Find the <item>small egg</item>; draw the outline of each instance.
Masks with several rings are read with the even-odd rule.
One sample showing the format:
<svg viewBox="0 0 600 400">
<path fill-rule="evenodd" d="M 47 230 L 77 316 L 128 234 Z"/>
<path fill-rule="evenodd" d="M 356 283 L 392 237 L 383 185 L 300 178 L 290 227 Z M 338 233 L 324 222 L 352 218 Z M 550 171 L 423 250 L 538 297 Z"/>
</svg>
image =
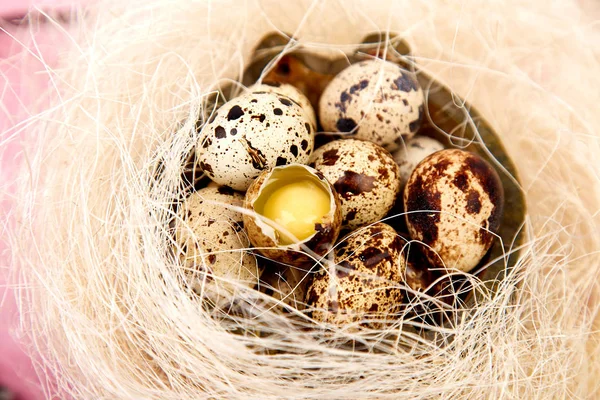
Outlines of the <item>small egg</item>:
<svg viewBox="0 0 600 400">
<path fill-rule="evenodd" d="M 341 139 L 326 144 L 316 150 L 311 157 L 309 164 L 322 173 L 332 183 L 340 198 L 342 209 L 343 226 L 351 229 L 380 220 L 392 209 L 400 187 L 398 166 L 388 152 L 381 147 L 371 142 L 353 139 Z"/>
<path fill-rule="evenodd" d="M 452 322 L 450 318 L 453 312 L 462 308 L 464 304 L 454 303 L 459 300 L 451 286 L 451 281 L 449 275 L 444 276 L 431 271 L 427 267 L 427 263 L 423 264 L 411 262 L 407 262 L 406 277 L 406 285 L 411 289 L 404 292 L 405 313 L 403 317 L 420 323 L 424 324 L 421 328 L 428 326 L 443 326 L 443 322 Z"/>
<path fill-rule="evenodd" d="M 416 292 L 425 292 L 429 287 L 433 281 L 432 274 L 427 265 L 416 263 L 412 261 L 407 261 L 406 266 L 405 282 L 410 289 Z"/>
<path fill-rule="evenodd" d="M 423 254 L 424 245 L 414 241 L 407 241 L 405 246 L 402 252 L 407 256 L 405 260 L 405 272 L 403 279 L 406 287 L 405 300 L 415 299 L 414 292 L 419 292 L 423 293 L 431 289 L 436 279 L 441 273 L 437 271 L 431 271 L 429 263 Z M 409 238 L 410 234 L 396 230 L 399 236 L 403 238 Z"/>
<path fill-rule="evenodd" d="M 398 312 L 402 306 L 402 284 L 406 266 L 403 252 L 407 241 L 396 233 L 388 224 L 378 223 L 354 231 L 341 240 L 335 251 L 335 264 L 323 268 L 312 277 L 307 290 L 307 307 L 313 309 L 312 316 L 316 321 L 342 325 L 354 322 L 359 322 L 375 329 L 383 327 L 386 320 L 395 318 L 394 314 Z"/>
<path fill-rule="evenodd" d="M 354 138 L 368 140 L 384 147 L 392 146 L 410 138 L 418 131 L 422 123 L 424 111 L 424 94 L 414 74 L 394 63 L 380 60 L 368 60 L 351 65 L 339 73 L 329 84 L 324 91 L 319 103 L 319 117 L 323 130 L 333 132 L 352 132 Z"/>
<path fill-rule="evenodd" d="M 424 136 L 416 136 L 406 142 L 405 145 L 401 145 L 399 149 L 392 153 L 393 158 L 399 166 L 401 187 L 403 188 L 415 167 L 426 157 L 436 152 L 444 149 L 443 144 L 432 138 Z"/>
<path fill-rule="evenodd" d="M 424 250 L 428 260 L 433 266 L 451 268 L 467 272 L 477 265 L 493 243 L 494 236 L 499 229 L 503 211 L 504 193 L 501 181 L 493 167 L 476 154 L 457 149 L 447 149 L 432 154 L 423 160 L 411 174 L 404 191 L 404 202 L 407 226 L 412 239 L 421 241 L 430 247 Z"/>
<path fill-rule="evenodd" d="M 255 215 L 244 214 L 244 224 L 251 242 L 259 252 L 271 259 L 285 264 L 297 266 L 316 262 L 303 249 L 308 248 L 318 256 L 326 255 L 337 239 L 341 226 L 341 208 L 338 196 L 334 188 L 321 173 L 305 165 L 293 164 L 264 171 L 252 184 L 247 191 L 244 204 L 246 208 L 252 211 Z"/>
<path fill-rule="evenodd" d="M 317 122 L 315 112 L 308 98 L 298 89 L 294 86 L 290 84 L 273 81 L 263 81 L 263 84 L 255 84 L 249 87 L 248 91 L 253 93 L 260 92 L 270 92 L 286 96 L 298 103 L 304 110 L 307 116 L 311 122 L 314 130 L 316 130 Z"/>
<path fill-rule="evenodd" d="M 266 266 L 261 277 L 261 288 L 263 292 L 270 295 L 283 304 L 275 308 L 285 311 L 290 311 L 284 305 L 300 310 L 304 310 L 304 303 L 306 294 L 307 278 L 307 270 L 298 267 L 282 266 L 275 266 L 271 264 Z"/>
<path fill-rule="evenodd" d="M 178 218 L 175 223 L 175 252 L 179 254 L 189 272 L 189 284 L 195 291 L 200 291 L 206 282 L 210 283 L 209 292 L 218 294 L 231 293 L 236 286 L 230 282 L 238 282 L 251 287 L 255 286 L 259 281 L 260 273 L 255 257 L 249 252 L 244 250 L 249 248 L 249 241 L 243 229 L 242 216 L 240 212 L 228 208 L 228 206 L 242 206 L 243 196 L 226 187 L 206 187 L 192 194 L 183 202 L 178 212 Z"/>
<path fill-rule="evenodd" d="M 264 170 L 272 167 L 294 163 L 306 163 L 313 150 L 314 142 L 314 128 L 304 109 L 291 98 L 274 93 L 255 92 L 241 95 L 224 104 L 204 126 L 197 147 L 197 158 L 201 169 L 216 183 L 231 187 L 236 190 L 245 191 L 256 177 Z"/>
</svg>

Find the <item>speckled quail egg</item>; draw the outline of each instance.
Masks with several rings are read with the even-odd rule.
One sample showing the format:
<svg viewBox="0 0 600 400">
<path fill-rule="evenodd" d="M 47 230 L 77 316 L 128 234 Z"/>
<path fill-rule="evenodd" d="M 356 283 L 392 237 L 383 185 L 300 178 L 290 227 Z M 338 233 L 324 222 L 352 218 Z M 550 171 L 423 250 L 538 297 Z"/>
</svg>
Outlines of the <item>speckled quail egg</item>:
<svg viewBox="0 0 600 400">
<path fill-rule="evenodd" d="M 432 138 L 424 136 L 415 136 L 402 145 L 397 150 L 392 153 L 393 158 L 399 166 L 401 184 L 401 188 L 403 188 L 415 167 L 426 157 L 445 148 L 443 144 Z"/>
<path fill-rule="evenodd" d="M 258 283 L 260 272 L 254 256 L 244 249 L 249 248 L 249 241 L 243 229 L 242 216 L 240 212 L 227 208 L 231 205 L 241 207 L 243 202 L 243 196 L 226 187 L 206 187 L 192 194 L 183 202 L 178 212 L 178 218 L 175 223 L 175 251 L 181 258 L 187 269 L 188 283 L 197 292 L 202 291 L 202 287 L 206 288 L 205 293 L 224 294 L 235 290 L 235 281 L 253 288 Z"/>
<path fill-rule="evenodd" d="M 300 267 L 280 266 L 275 266 L 272 263 L 264 268 L 264 272 L 261 277 L 261 288 L 263 292 L 271 296 L 283 304 L 275 307 L 284 311 L 289 311 L 289 308 L 284 306 L 285 305 L 292 307 L 298 310 L 303 310 L 306 293 L 306 288 L 308 281 L 307 274 L 308 270 Z"/>
<path fill-rule="evenodd" d="M 336 241 L 341 227 L 341 208 L 338 196 L 334 188 L 321 173 L 305 165 L 292 164 L 273 168 L 263 172 L 252 184 L 246 194 L 244 206 L 256 214 L 252 215 L 244 214 L 244 224 L 250 240 L 257 250 L 270 259 L 289 265 L 313 264 L 315 260 L 305 251 L 306 247 L 318 257 L 327 253 Z"/>
<path fill-rule="evenodd" d="M 381 147 L 371 142 L 353 139 L 341 139 L 326 144 L 316 150 L 311 157 L 309 164 L 322 173 L 333 185 L 340 197 L 342 208 L 343 226 L 352 229 L 362 225 L 378 221 L 386 215 L 393 206 L 400 187 L 398 166 L 388 152 Z"/>
<path fill-rule="evenodd" d="M 477 265 L 493 243 L 494 235 L 499 229 L 503 210 L 504 194 L 502 183 L 494 168 L 476 154 L 457 149 L 448 149 L 434 153 L 426 158 L 415 168 L 406 185 L 404 192 L 404 203 L 407 226 L 412 239 L 421 241 L 431 248 L 424 250 L 430 263 L 439 267 L 454 268 L 467 272 Z"/>
<path fill-rule="evenodd" d="M 289 97 L 274 93 L 255 92 L 241 95 L 224 104 L 203 127 L 197 148 L 197 159 L 202 170 L 215 182 L 242 191 L 246 190 L 252 182 L 263 170 L 276 166 L 294 163 L 306 163 L 313 149 L 314 143 L 314 129 L 309 118 L 303 108 Z"/>
<path fill-rule="evenodd" d="M 355 138 L 368 140 L 385 147 L 392 146 L 410 138 L 417 132 L 422 123 L 424 111 L 424 94 L 414 74 L 394 63 L 380 60 L 368 60 L 351 65 L 339 73 L 329 84 L 324 91 L 320 100 L 318 113 L 322 127 L 325 131 L 353 132 Z"/>
<path fill-rule="evenodd" d="M 404 293 L 405 313 L 403 317 L 409 319 L 431 326 L 440 326 L 443 321 L 451 321 L 452 312 L 461 308 L 460 303 L 454 303 L 460 300 L 456 293 L 463 289 L 453 289 L 452 284 L 451 275 L 444 275 L 438 271 L 429 270 L 427 261 L 419 262 L 408 260 L 406 266 L 406 277 L 405 277 L 407 289 Z"/>
<path fill-rule="evenodd" d="M 272 81 L 263 81 L 263 84 L 255 84 L 249 87 L 247 91 L 256 93 L 265 92 L 270 92 L 286 96 L 298 103 L 304 110 L 312 125 L 314 130 L 316 130 L 317 122 L 315 112 L 309 100 L 301 91 L 291 84 Z"/>
<path fill-rule="evenodd" d="M 342 240 L 335 250 L 335 263 L 325 267 L 315 274 L 309 284 L 306 303 L 316 321 L 342 325 L 358 321 L 373 328 L 379 328 L 385 325 L 385 320 L 393 318 L 393 314 L 399 311 L 403 299 L 402 284 L 405 267 L 404 249 L 407 241 L 397 234 L 395 230 L 382 222 L 355 230 Z"/>
</svg>

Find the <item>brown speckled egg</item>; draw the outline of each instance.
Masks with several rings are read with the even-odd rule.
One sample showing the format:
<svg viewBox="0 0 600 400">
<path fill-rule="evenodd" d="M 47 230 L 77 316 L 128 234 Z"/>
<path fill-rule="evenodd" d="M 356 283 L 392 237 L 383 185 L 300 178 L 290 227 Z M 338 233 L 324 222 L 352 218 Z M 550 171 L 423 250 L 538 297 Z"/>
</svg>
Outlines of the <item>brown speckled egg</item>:
<svg viewBox="0 0 600 400">
<path fill-rule="evenodd" d="M 248 88 L 248 92 L 270 92 L 280 94 L 286 96 L 295 101 L 303 108 L 307 116 L 310 120 L 313 126 L 316 131 L 317 123 L 315 112 L 308 98 L 298 89 L 294 85 L 272 81 L 265 81 L 261 84 L 254 84 Z"/>
<path fill-rule="evenodd" d="M 226 187 L 206 187 L 189 196 L 180 207 L 175 225 L 175 240 L 177 245 L 176 252 L 182 258 L 190 276 L 189 283 L 193 289 L 199 291 L 204 281 L 214 282 L 216 285 L 210 285 L 210 291 L 216 291 L 222 294 L 222 289 L 230 291 L 233 286 L 226 281 L 236 281 L 251 287 L 257 284 L 260 276 L 255 257 L 250 252 L 243 250 L 249 248 L 249 241 L 242 227 L 242 216 L 240 212 L 227 208 L 227 205 L 242 206 L 243 199 L 241 195 Z"/>
<path fill-rule="evenodd" d="M 275 308 L 285 311 L 290 311 L 285 305 L 300 310 L 304 310 L 304 304 L 306 293 L 306 288 L 308 281 L 307 270 L 300 267 L 281 266 L 277 267 L 271 264 L 266 266 L 261 279 L 261 290 L 275 299 L 283 303 Z"/>
<path fill-rule="evenodd" d="M 380 60 L 369 60 L 353 64 L 339 73 L 329 84 L 324 91 L 319 103 L 319 118 L 324 131 L 352 132 L 355 138 L 368 140 L 387 148 L 410 138 L 417 132 L 422 123 L 424 111 L 424 95 L 414 74 L 394 63 Z"/>
<path fill-rule="evenodd" d="M 342 207 L 343 226 L 351 229 L 380 220 L 390 211 L 393 206 L 400 187 L 398 166 L 388 152 L 381 147 L 371 142 L 353 139 L 342 139 L 325 144 L 314 152 L 310 160 L 310 165 L 322 173 L 332 183 L 339 195 Z"/>
<path fill-rule="evenodd" d="M 243 218 L 246 230 L 251 242 L 261 254 L 269 258 L 284 264 L 299 266 L 316 263 L 314 259 L 306 250 L 312 251 L 316 257 L 323 256 L 331 249 L 338 237 L 341 227 L 341 208 L 338 195 L 333 187 L 323 174 L 306 165 L 292 164 L 265 171 L 252 183 L 246 194 L 244 205 L 247 209 L 255 213 L 255 215 L 244 214 Z M 308 213 L 315 211 L 311 208 L 320 202 L 324 206 L 319 217 L 300 222 L 311 230 L 302 238 L 288 236 L 279 229 L 285 222 L 272 220 L 267 217 L 270 213 L 271 201 L 288 188 L 299 183 L 306 183 L 310 186 L 307 192 L 303 192 L 303 188 L 296 192 L 290 192 L 295 199 L 283 198 L 283 203 L 279 201 L 279 206 L 290 206 L 290 210 L 283 210 L 283 220 L 288 214 L 295 218 L 301 218 L 305 216 L 291 215 L 305 208 Z"/>
<path fill-rule="evenodd" d="M 406 212 L 407 227 L 412 238 L 423 242 L 431 248 L 425 251 L 429 262 L 438 267 L 455 268 L 462 271 L 469 271 L 476 266 L 493 243 L 494 235 L 499 229 L 503 211 L 504 193 L 501 181 L 494 168 L 476 154 L 457 149 L 447 149 L 435 153 L 427 157 L 415 168 L 406 185 L 404 192 L 404 205 Z"/>
<path fill-rule="evenodd" d="M 403 279 L 407 288 L 408 297 L 411 297 L 411 291 L 420 292 L 424 292 L 430 286 L 434 279 L 434 275 L 429 268 L 429 264 L 423 255 L 423 251 L 424 245 L 415 241 L 407 241 L 403 253 L 407 255 L 405 262 L 405 272 Z M 407 233 L 396 230 L 396 231 L 400 237 L 407 238 L 411 236 Z"/>
<path fill-rule="evenodd" d="M 426 157 L 445 148 L 443 144 L 432 138 L 424 136 L 415 136 L 404 144 L 400 146 L 397 150 L 392 153 L 393 158 L 399 166 L 401 186 L 403 188 L 415 167 Z"/>
<path fill-rule="evenodd" d="M 254 179 L 264 170 L 276 166 L 294 163 L 306 163 L 313 149 L 314 143 L 314 129 L 309 118 L 303 108 L 289 97 L 274 93 L 260 92 L 250 92 L 237 97 L 223 105 L 203 127 L 197 147 L 197 159 L 202 170 L 215 182 L 242 191 L 246 190 Z"/>
<path fill-rule="evenodd" d="M 404 249 L 407 241 L 397 234 L 393 228 L 383 223 L 379 223 L 366 227 L 360 228 L 342 239 L 335 251 L 335 264 L 326 265 L 312 277 L 307 292 L 307 307 L 312 309 L 312 316 L 316 321 L 342 325 L 355 322 L 374 328 L 379 328 L 385 325 L 385 320 L 393 317 L 400 309 L 403 297 L 402 292 L 402 284 L 405 271 Z"/>
</svg>

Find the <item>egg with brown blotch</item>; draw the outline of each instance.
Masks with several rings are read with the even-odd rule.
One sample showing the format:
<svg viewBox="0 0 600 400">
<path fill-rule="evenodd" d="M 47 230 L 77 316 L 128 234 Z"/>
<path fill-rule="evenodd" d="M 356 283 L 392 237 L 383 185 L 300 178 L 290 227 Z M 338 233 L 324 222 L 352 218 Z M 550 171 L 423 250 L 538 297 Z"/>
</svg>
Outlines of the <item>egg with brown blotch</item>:
<svg viewBox="0 0 600 400">
<path fill-rule="evenodd" d="M 374 59 L 356 63 L 348 67 L 335 76 L 325 89 L 319 102 L 319 119 L 324 130 L 331 132 L 351 132 L 355 138 L 368 140 L 391 150 L 404 141 L 410 138 L 420 129 L 424 116 L 424 95 L 416 77 L 413 73 L 392 62 Z"/>
<path fill-rule="evenodd" d="M 411 240 L 405 248 L 404 253 L 408 256 L 406 260 L 406 268 L 404 276 L 403 299 L 403 318 L 418 321 L 427 325 L 437 326 L 452 316 L 452 312 L 462 307 L 458 302 L 467 295 L 465 287 L 454 287 L 454 280 L 460 280 L 461 274 L 451 275 L 439 269 L 432 269 L 423 253 L 424 245 Z M 402 236 L 408 238 L 408 234 L 398 233 Z"/>
<path fill-rule="evenodd" d="M 421 241 L 430 247 L 424 250 L 429 262 L 436 267 L 454 268 L 467 272 L 476 266 L 490 248 L 499 229 L 503 213 L 504 193 L 502 183 L 495 169 L 479 155 L 458 149 L 448 149 L 434 153 L 423 160 L 412 173 L 406 185 L 403 196 L 407 226 L 412 239 Z"/>
<path fill-rule="evenodd" d="M 330 265 L 326 264 L 312 277 L 307 290 L 306 304 L 314 320 L 339 326 L 354 323 L 376 329 L 384 327 L 396 318 L 402 306 L 402 286 L 406 265 L 403 251 L 407 241 L 397 234 L 395 230 L 382 222 L 355 230 L 339 242 L 335 252 L 335 263 Z"/>
<path fill-rule="evenodd" d="M 289 97 L 271 92 L 255 91 L 238 96 L 220 107 L 203 127 L 196 149 L 198 164 L 211 180 L 221 185 L 229 186 L 236 190 L 245 191 L 263 170 L 282 165 L 307 162 L 313 150 L 315 132 L 310 119 L 301 105 Z"/>
<path fill-rule="evenodd" d="M 226 187 L 206 187 L 192 194 L 181 204 L 175 224 L 175 242 L 174 251 L 179 257 L 186 269 L 187 283 L 194 291 L 199 292 L 205 287 L 205 294 L 214 300 L 234 291 L 237 283 L 250 287 L 254 286 L 259 282 L 260 272 L 253 254 L 248 251 L 249 241 L 244 231 L 241 213 L 228 207 L 232 206 L 242 207 L 243 196 Z"/>
<path fill-rule="evenodd" d="M 292 164 L 264 171 L 250 186 L 245 197 L 244 206 L 250 213 L 243 216 L 245 228 L 251 242 L 259 253 L 280 263 L 296 266 L 311 265 L 319 258 L 329 252 L 335 243 L 340 232 L 342 215 L 339 197 L 333 186 L 323 174 L 306 165 Z"/>
<path fill-rule="evenodd" d="M 263 81 L 263 84 L 255 84 L 247 88 L 248 92 L 268 92 L 280 94 L 288 97 L 296 102 L 303 108 L 313 127 L 316 131 L 317 123 L 315 112 L 309 100 L 301 91 L 291 84 L 273 81 Z"/>
<path fill-rule="evenodd" d="M 391 156 L 386 150 L 372 142 L 353 139 L 341 139 L 326 144 L 317 149 L 310 158 L 310 165 L 322 173 L 332 183 L 339 195 L 342 209 L 343 227 L 350 229 L 378 221 L 386 215 L 392 208 L 400 188 L 399 175 L 399 168 Z"/>
<path fill-rule="evenodd" d="M 408 287 L 412 290 L 416 292 L 425 292 L 430 285 L 433 281 L 432 275 L 430 271 L 426 265 L 422 264 L 409 260 L 406 264 L 406 268 L 405 281 Z"/>
<path fill-rule="evenodd" d="M 280 303 L 275 304 L 275 308 L 284 312 L 290 311 L 290 306 L 298 310 L 303 310 L 306 293 L 306 288 L 308 280 L 307 276 L 308 268 L 297 267 L 293 267 L 285 265 L 279 265 L 264 258 L 260 263 L 265 265 L 263 274 L 261 276 L 261 282 L 260 287 L 262 292 L 271 296 Z"/>
</svg>

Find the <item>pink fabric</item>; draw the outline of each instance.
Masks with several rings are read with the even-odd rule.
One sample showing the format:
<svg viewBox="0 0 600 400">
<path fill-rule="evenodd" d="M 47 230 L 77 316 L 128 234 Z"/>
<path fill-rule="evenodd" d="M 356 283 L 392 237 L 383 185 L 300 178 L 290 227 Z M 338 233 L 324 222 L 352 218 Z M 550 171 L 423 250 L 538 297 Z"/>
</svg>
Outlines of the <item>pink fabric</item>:
<svg viewBox="0 0 600 400">
<path fill-rule="evenodd" d="M 33 362 L 24 351 L 25 344 L 20 338 L 19 324 L 20 320 L 14 293 L 9 282 L 10 277 L 16 273 L 10 266 L 10 250 L 2 238 L 3 222 L 10 208 L 10 193 L 13 189 L 10 183 L 14 179 L 19 163 L 20 145 L 17 137 L 7 143 L 6 139 L 15 133 L 9 129 L 32 114 L 29 105 L 39 94 L 48 88 L 48 77 L 38 72 L 44 70 L 43 64 L 27 50 L 33 48 L 32 41 L 37 42 L 37 50 L 33 50 L 36 56 L 42 56 L 47 65 L 54 65 L 61 42 L 65 42 L 65 36 L 52 28 L 50 24 L 42 24 L 34 29 L 27 26 L 20 27 L 9 24 L 2 24 L 2 28 L 9 32 L 0 32 L 0 131 L 0 385 L 7 388 L 16 395 L 15 400 L 34 400 L 43 398 L 39 381 L 33 369 Z M 24 14 L 31 6 L 46 9 L 58 6 L 63 7 L 69 3 L 65 0 L 0 0 L 0 18 L 14 18 Z"/>
</svg>

